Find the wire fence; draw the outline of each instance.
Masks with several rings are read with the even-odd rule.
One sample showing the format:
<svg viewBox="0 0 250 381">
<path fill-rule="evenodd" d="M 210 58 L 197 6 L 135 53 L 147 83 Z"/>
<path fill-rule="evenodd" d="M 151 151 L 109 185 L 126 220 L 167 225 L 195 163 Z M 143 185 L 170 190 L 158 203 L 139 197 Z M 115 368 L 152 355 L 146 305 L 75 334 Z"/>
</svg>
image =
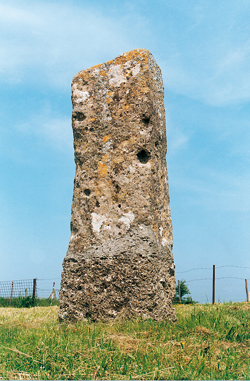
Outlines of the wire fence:
<svg viewBox="0 0 250 381">
<path fill-rule="evenodd" d="M 207 270 L 211 271 L 211 277 L 196 278 L 190 279 L 185 279 L 185 283 L 188 285 L 193 282 L 206 281 L 210 281 L 212 285 L 212 303 L 216 302 L 215 301 L 215 285 L 217 284 L 217 280 L 231 279 L 235 279 L 244 281 L 245 285 L 245 293 L 247 302 L 249 302 L 250 298 L 250 294 L 248 290 L 248 282 L 247 275 L 249 275 L 249 271 L 250 267 L 248 266 L 228 265 L 216 266 L 216 271 L 217 273 L 217 269 L 230 268 L 242 269 L 249 270 L 245 272 L 246 276 L 245 277 L 235 276 L 222 276 L 216 277 L 215 274 L 215 265 L 212 266 L 214 267 L 197 267 L 195 268 L 182 271 L 176 271 L 176 280 L 179 276 L 179 274 L 183 274 L 185 277 L 189 275 L 188 273 L 190 273 L 194 271 L 203 270 Z"/>
<path fill-rule="evenodd" d="M 55 279 L 26 279 L 24 280 L 0 281 L 0 298 L 7 298 L 11 300 L 13 298 L 22 298 L 26 297 L 41 298 L 49 298 L 53 292 L 53 298 L 58 298 L 60 289 L 55 287 Z M 59 284 L 59 278 L 56 278 L 58 282 Z"/>
<path fill-rule="evenodd" d="M 42 298 L 49 298 L 52 292 L 55 291 L 56 298 L 58 299 L 59 297 L 60 288 L 57 286 L 60 285 L 60 278 L 52 278 L 50 279 L 38 279 L 37 282 L 37 297 Z"/>
<path fill-rule="evenodd" d="M 33 296 L 34 283 L 34 279 L 28 279 L 26 280 L 6 281 L 4 281 L 0 282 L 0 297 L 6 298 L 17 297 L 22 297 Z"/>
</svg>

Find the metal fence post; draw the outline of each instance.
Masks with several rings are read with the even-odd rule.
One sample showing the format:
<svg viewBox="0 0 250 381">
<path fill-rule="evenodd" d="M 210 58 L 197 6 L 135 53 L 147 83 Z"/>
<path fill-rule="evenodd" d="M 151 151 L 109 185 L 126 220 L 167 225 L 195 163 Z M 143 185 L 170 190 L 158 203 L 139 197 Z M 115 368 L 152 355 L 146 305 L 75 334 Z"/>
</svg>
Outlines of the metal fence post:
<svg viewBox="0 0 250 381">
<path fill-rule="evenodd" d="M 36 295 L 36 285 L 37 279 L 33 279 L 33 291 L 32 298 L 33 302 L 34 302 Z"/>
<path fill-rule="evenodd" d="M 216 303 L 215 302 L 215 265 L 213 265 L 213 284 L 212 299 L 212 304 Z"/>
<path fill-rule="evenodd" d="M 10 304 L 11 304 L 13 293 L 14 282 L 12 281 L 11 289 L 10 300 Z"/>
<path fill-rule="evenodd" d="M 248 286 L 248 282 L 246 278 L 245 281 L 245 286 L 246 290 L 247 302 L 249 302 L 249 297 Z"/>
</svg>

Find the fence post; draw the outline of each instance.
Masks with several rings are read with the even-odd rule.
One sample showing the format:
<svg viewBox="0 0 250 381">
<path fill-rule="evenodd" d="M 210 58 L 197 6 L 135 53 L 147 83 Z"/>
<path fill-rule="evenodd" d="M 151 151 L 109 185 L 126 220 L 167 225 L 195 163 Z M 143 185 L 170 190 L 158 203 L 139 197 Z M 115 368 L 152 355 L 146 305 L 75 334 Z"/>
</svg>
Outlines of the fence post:
<svg viewBox="0 0 250 381">
<path fill-rule="evenodd" d="M 33 303 L 34 303 L 36 295 L 36 285 L 37 279 L 33 279 L 33 292 L 32 297 Z"/>
<path fill-rule="evenodd" d="M 215 265 L 213 265 L 213 283 L 212 298 L 212 304 L 216 303 L 215 302 Z"/>
<path fill-rule="evenodd" d="M 53 296 L 55 301 L 56 299 L 56 293 L 55 286 L 55 282 L 53 282 L 53 285 L 52 292 L 48 298 L 49 299 L 51 299 L 51 305 L 52 307 L 52 302 Z"/>
<path fill-rule="evenodd" d="M 247 279 L 245 279 L 245 286 L 246 290 L 247 302 L 249 302 L 249 298 L 248 285 Z"/>
<path fill-rule="evenodd" d="M 11 289 L 10 300 L 10 305 L 11 303 L 13 294 L 13 290 L 14 282 L 12 281 Z"/>
<path fill-rule="evenodd" d="M 178 280 L 178 286 L 179 300 L 179 304 L 181 304 L 181 293 L 180 280 Z"/>
</svg>

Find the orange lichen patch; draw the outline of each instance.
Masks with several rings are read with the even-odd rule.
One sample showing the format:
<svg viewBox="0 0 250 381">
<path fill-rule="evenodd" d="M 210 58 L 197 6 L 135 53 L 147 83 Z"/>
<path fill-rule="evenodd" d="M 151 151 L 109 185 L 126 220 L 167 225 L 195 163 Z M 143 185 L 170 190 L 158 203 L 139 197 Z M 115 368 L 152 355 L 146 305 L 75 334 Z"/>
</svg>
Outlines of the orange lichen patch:
<svg viewBox="0 0 250 381">
<path fill-rule="evenodd" d="M 114 94 L 114 92 L 110 92 L 106 95 L 108 96 L 107 100 L 108 104 L 112 101 Z"/>
<path fill-rule="evenodd" d="M 90 70 L 101 67 L 103 64 L 100 64 L 96 65 L 90 68 Z"/>
<path fill-rule="evenodd" d="M 90 70 L 86 70 L 82 71 L 76 74 L 73 79 L 73 82 L 80 77 L 81 78 L 86 82 L 87 82 L 91 75 L 89 71 Z"/>
<path fill-rule="evenodd" d="M 168 217 L 166 213 L 167 212 L 162 212 L 162 217 L 163 219 L 167 219 Z"/>
<path fill-rule="evenodd" d="M 103 157 L 102 162 L 107 162 L 109 159 L 107 154 L 106 153 Z"/>
<path fill-rule="evenodd" d="M 149 51 L 145 49 L 135 49 L 135 50 L 125 53 L 114 60 L 106 61 L 105 65 L 109 65 L 114 64 L 121 65 L 121 68 L 123 68 L 122 66 L 129 61 L 133 59 L 140 61 L 142 61 L 145 65 L 148 61 L 148 57 Z M 94 66 L 75 75 L 73 79 L 73 81 L 80 77 L 85 81 L 87 81 L 92 75 L 91 73 L 93 69 L 100 68 L 103 64 L 99 64 Z M 106 71 L 102 70 L 98 73 L 103 76 L 107 76 Z M 147 65 L 143 68 L 148 71 L 148 69 Z M 144 92 L 143 90 L 141 91 Z"/>
<path fill-rule="evenodd" d="M 103 76 L 107 76 L 106 72 L 103 70 L 102 70 L 98 73 Z"/>
<path fill-rule="evenodd" d="M 136 49 L 132 51 L 131 51 L 120 56 L 115 59 L 114 64 L 123 64 L 133 59 L 137 58 L 137 57 L 145 62 L 147 62 L 148 58 L 147 56 L 149 52 L 149 51 L 145 49 Z"/>
<path fill-rule="evenodd" d="M 103 140 L 104 144 L 105 143 L 109 140 L 111 135 L 108 135 L 104 136 L 102 140 Z"/>
<path fill-rule="evenodd" d="M 107 174 L 107 169 L 108 169 L 107 165 L 103 164 L 100 160 L 98 163 L 98 174 L 100 178 L 102 178 L 106 176 Z"/>
<path fill-rule="evenodd" d="M 94 122 L 95 120 L 94 116 L 93 118 L 90 118 L 90 122 Z"/>
</svg>

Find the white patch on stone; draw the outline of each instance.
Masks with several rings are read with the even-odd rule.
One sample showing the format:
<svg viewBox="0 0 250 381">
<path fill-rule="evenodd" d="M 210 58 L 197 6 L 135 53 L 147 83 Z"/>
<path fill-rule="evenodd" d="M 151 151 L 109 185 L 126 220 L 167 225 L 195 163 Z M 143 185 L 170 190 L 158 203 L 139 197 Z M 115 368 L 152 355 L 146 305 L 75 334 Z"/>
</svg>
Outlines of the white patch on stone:
<svg viewBox="0 0 250 381">
<path fill-rule="evenodd" d="M 92 71 L 92 74 L 96 76 L 99 75 L 99 70 L 100 69 L 96 68 Z"/>
<path fill-rule="evenodd" d="M 159 229 L 161 237 L 163 234 L 163 227 L 161 227 Z"/>
<path fill-rule="evenodd" d="M 137 64 L 136 66 L 132 68 L 132 72 L 133 76 L 136 76 L 140 71 L 140 64 Z"/>
<path fill-rule="evenodd" d="M 129 227 L 130 229 L 130 224 L 134 219 L 135 218 L 134 213 L 130 211 L 130 212 L 124 214 L 119 220 L 120 221 L 124 223 L 128 229 Z"/>
<path fill-rule="evenodd" d="M 127 61 L 124 65 L 124 69 L 125 68 L 127 69 L 131 67 L 131 61 Z"/>
<path fill-rule="evenodd" d="M 91 213 L 92 218 L 92 222 L 93 232 L 99 233 L 100 231 L 100 229 L 103 223 L 106 219 L 106 216 L 94 213 Z"/>
<path fill-rule="evenodd" d="M 147 168 L 151 168 L 151 163 L 149 160 L 146 164 L 138 162 L 137 165 L 142 168 L 146 169 Z"/>
<path fill-rule="evenodd" d="M 112 140 L 110 140 L 105 143 L 104 144 L 104 153 L 108 153 L 106 152 L 111 148 L 112 144 Z"/>
<path fill-rule="evenodd" d="M 76 235 L 72 234 L 70 238 L 70 240 L 71 242 L 74 238 L 75 240 Z"/>
<path fill-rule="evenodd" d="M 104 225 L 103 228 L 105 230 L 111 230 L 111 226 L 109 225 Z"/>
<path fill-rule="evenodd" d="M 161 242 L 161 243 L 163 246 L 167 246 L 168 241 L 166 240 L 168 239 L 163 238 Z"/>
<path fill-rule="evenodd" d="M 126 82 L 126 78 L 124 77 L 123 72 L 120 66 L 121 65 L 114 65 L 113 67 L 112 65 L 109 71 L 110 75 L 109 84 L 113 86 L 119 86 L 122 82 Z"/>
<path fill-rule="evenodd" d="M 128 166 L 130 173 L 134 174 L 136 172 L 136 168 L 134 166 L 130 165 L 129 164 L 129 168 Z"/>
<path fill-rule="evenodd" d="M 78 103 L 85 102 L 89 97 L 90 96 L 88 92 L 86 91 L 73 90 L 75 91 L 73 92 L 74 96 L 76 96 L 77 99 L 75 100 L 77 104 Z"/>
</svg>

